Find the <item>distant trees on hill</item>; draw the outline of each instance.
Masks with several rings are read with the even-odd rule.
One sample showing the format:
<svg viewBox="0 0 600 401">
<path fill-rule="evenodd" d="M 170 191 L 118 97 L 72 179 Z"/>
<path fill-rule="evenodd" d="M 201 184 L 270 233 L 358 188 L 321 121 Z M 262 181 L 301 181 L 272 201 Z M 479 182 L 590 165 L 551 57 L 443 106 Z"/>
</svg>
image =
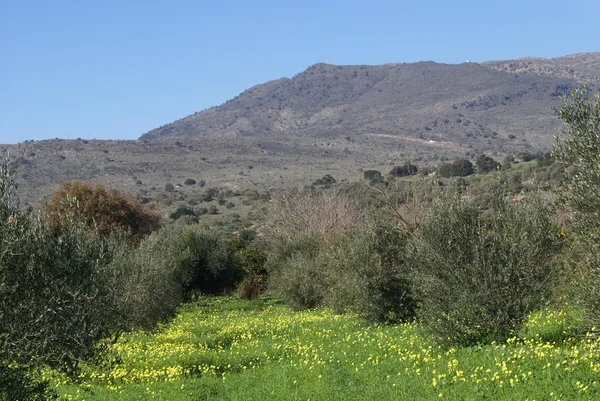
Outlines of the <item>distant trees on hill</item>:
<svg viewBox="0 0 600 401">
<path fill-rule="evenodd" d="M 418 170 L 419 170 L 418 166 L 414 165 L 409 162 L 408 162 L 401 166 L 394 166 L 390 172 L 387 174 L 394 177 L 403 177 L 417 174 Z"/>
<path fill-rule="evenodd" d="M 497 170 L 500 166 L 500 164 L 492 158 L 488 156 L 482 154 L 476 158 L 477 173 L 486 173 Z"/>
<path fill-rule="evenodd" d="M 446 163 L 439 165 L 436 171 L 439 175 L 446 178 L 458 176 L 462 177 L 474 174 L 475 170 L 473 164 L 467 159 L 458 159 L 450 163 Z"/>
</svg>

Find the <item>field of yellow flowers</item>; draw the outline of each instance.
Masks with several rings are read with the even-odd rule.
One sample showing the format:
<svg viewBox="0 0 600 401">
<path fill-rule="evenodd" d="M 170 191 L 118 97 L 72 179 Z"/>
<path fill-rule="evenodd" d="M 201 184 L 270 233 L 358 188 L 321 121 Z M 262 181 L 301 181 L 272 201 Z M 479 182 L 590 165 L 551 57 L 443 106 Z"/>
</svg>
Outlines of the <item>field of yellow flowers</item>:
<svg viewBox="0 0 600 401">
<path fill-rule="evenodd" d="M 219 297 L 204 299 L 181 309 L 175 319 L 154 333 L 134 333 L 123 336 L 110 350 L 103 364 L 84 366 L 79 380 L 71 381 L 55 374 L 51 377 L 63 399 L 70 400 L 327 400 L 595 400 L 600 399 L 600 341 L 590 338 L 570 339 L 564 335 L 570 324 L 570 315 L 558 311 L 533 315 L 522 334 L 503 343 L 474 347 L 445 348 L 437 346 L 421 335 L 415 324 L 368 326 L 352 315 L 337 315 L 327 310 L 295 312 L 274 300 L 242 301 L 231 298 Z"/>
</svg>

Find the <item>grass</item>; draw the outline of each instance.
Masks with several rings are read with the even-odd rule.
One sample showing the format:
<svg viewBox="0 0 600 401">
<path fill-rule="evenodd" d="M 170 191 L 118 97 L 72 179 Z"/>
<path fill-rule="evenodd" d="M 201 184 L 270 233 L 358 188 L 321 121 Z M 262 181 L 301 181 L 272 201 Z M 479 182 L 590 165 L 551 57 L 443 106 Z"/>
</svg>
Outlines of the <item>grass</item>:
<svg viewBox="0 0 600 401">
<path fill-rule="evenodd" d="M 61 397 L 68 400 L 341 400 L 587 400 L 600 399 L 598 376 L 600 369 L 600 342 L 591 338 L 576 339 L 557 334 L 565 331 L 565 313 L 549 312 L 532 317 L 523 334 L 504 343 L 465 348 L 440 348 L 422 336 L 414 324 L 391 326 L 364 326 L 356 316 L 334 314 L 327 310 L 295 312 L 275 300 L 241 301 L 231 298 L 206 298 L 182 308 L 175 319 L 154 333 L 133 333 L 122 337 L 107 356 L 112 364 L 83 366 L 81 378 L 76 384 L 56 374 L 51 374 Z"/>
</svg>

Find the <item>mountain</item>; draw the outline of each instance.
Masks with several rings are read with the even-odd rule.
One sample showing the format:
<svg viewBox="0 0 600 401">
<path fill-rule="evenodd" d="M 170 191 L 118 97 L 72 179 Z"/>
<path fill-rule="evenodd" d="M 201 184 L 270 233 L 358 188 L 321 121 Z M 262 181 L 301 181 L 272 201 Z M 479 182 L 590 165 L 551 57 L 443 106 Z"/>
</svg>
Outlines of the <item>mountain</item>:
<svg viewBox="0 0 600 401">
<path fill-rule="evenodd" d="M 396 138 L 401 141 L 421 139 L 425 143 L 443 142 L 478 152 L 514 153 L 528 149 L 547 149 L 560 123 L 552 113 L 552 107 L 560 104 L 560 97 L 586 81 L 593 90 L 600 79 L 600 53 L 587 53 L 551 59 L 529 58 L 516 60 L 452 65 L 427 62 L 370 66 L 338 66 L 326 64 L 316 64 L 292 78 L 283 78 L 255 86 L 222 105 L 201 111 L 142 135 L 142 140 L 244 136 L 337 138 L 351 136 Z M 423 153 L 430 153 L 431 148 L 424 144 Z"/>
<path fill-rule="evenodd" d="M 13 145 L 0 145 L 0 153 L 9 152 L 15 170 L 22 201 L 36 206 L 55 190 L 61 181 L 80 180 L 104 184 L 127 192 L 164 209 L 184 200 L 184 193 L 204 191 L 197 186 L 187 187 L 183 184 L 188 178 L 205 181 L 207 187 L 240 188 L 262 191 L 271 188 L 307 185 L 329 173 L 338 181 L 361 179 L 363 169 L 378 169 L 383 173 L 408 161 L 425 166 L 460 157 L 474 158 L 482 152 L 499 160 L 505 154 L 545 150 L 550 147 L 553 135 L 562 125 L 550 108 L 560 105 L 560 97 L 586 81 L 593 91 L 600 87 L 600 53 L 586 53 L 551 59 L 532 58 L 451 65 L 428 62 L 371 66 L 340 66 L 316 64 L 292 78 L 283 78 L 255 86 L 222 105 L 199 112 L 146 133 L 137 141 L 54 140 L 25 142 Z M 181 185 L 175 192 L 165 193 L 166 184 Z"/>
</svg>

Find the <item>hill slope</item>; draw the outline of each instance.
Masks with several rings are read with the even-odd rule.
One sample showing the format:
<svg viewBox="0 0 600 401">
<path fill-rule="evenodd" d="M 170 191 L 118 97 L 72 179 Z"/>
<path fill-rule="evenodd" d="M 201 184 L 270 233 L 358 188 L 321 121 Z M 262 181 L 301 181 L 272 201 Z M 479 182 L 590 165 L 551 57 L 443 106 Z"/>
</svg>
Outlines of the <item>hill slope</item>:
<svg viewBox="0 0 600 401">
<path fill-rule="evenodd" d="M 552 115 L 551 107 L 559 104 L 559 96 L 569 92 L 584 79 L 593 85 L 600 77 L 600 52 L 553 59 L 525 59 L 512 61 L 450 65 L 428 62 L 371 66 L 338 66 L 317 63 L 291 79 L 283 78 L 250 88 L 225 104 L 199 112 L 144 134 L 141 139 L 149 140 L 181 138 L 281 135 L 307 136 L 332 138 L 349 135 L 390 135 L 432 141 L 446 141 L 462 147 L 468 146 L 476 151 L 517 152 L 527 147 L 547 149 L 553 132 L 560 128 L 557 119 Z"/>
</svg>

